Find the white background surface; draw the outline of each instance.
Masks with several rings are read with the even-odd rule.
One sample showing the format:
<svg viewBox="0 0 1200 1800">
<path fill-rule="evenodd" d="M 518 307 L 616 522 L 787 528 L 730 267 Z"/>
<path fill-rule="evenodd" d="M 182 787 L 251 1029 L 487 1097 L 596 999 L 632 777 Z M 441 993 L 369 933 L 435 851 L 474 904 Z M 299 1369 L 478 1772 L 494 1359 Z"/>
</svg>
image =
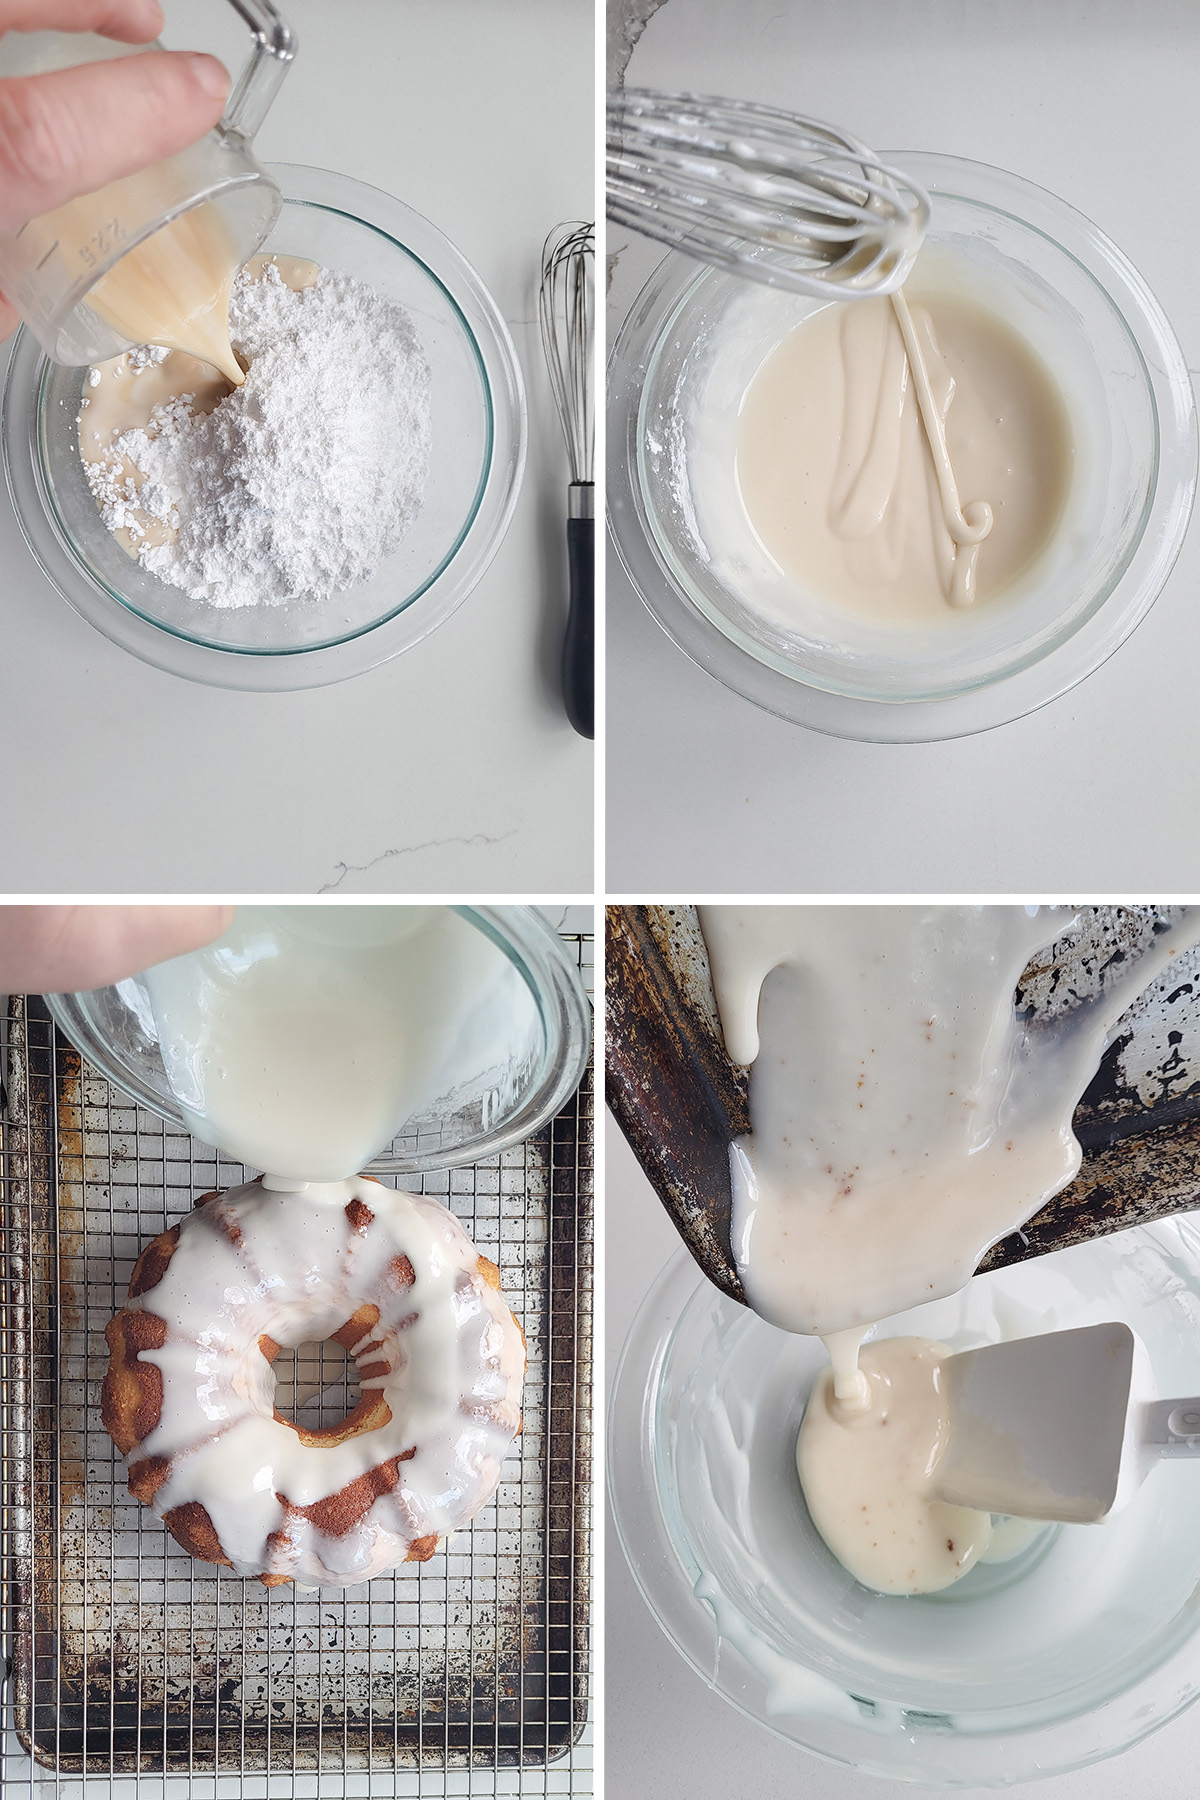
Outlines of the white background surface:
<svg viewBox="0 0 1200 1800">
<path fill-rule="evenodd" d="M 669 1643 L 637 1590 L 610 1520 L 607 1541 L 606 1621 L 606 1800 L 819 1800 L 933 1800 L 949 1791 L 885 1780 L 827 1763 L 777 1739 L 713 1693 Z M 663 1265 L 678 1249 L 680 1240 L 610 1115 L 605 1140 L 605 1228 L 609 1245 L 626 1248 L 608 1256 L 605 1329 L 609 1382 L 635 1311 Z M 1200 1705 L 1193 1708 L 1128 1753 L 1071 1774 L 1006 1791 L 1035 1800 L 1195 1800 L 1200 1764 Z M 976 1800 L 995 1789 L 958 1789 L 964 1800 Z"/>
<path fill-rule="evenodd" d="M 565 594 L 566 461 L 536 328 L 536 283 L 543 237 L 559 219 L 593 216 L 593 9 L 588 0 L 283 0 L 301 50 L 256 144 L 261 158 L 334 168 L 395 195 L 436 223 L 478 269 L 513 332 L 530 402 L 530 447 L 524 487 L 510 531 L 485 577 L 456 614 L 430 638 L 387 666 L 330 689 L 261 696 L 200 687 L 141 664 L 77 618 L 40 573 L 21 537 L 6 491 L 0 490 L 0 759 L 4 780 L 0 892 L 360 891 L 591 892 L 592 751 L 565 723 L 554 682 Z M 171 47 L 215 48 L 233 69 L 243 60 L 250 36 L 220 0 L 164 0 Z"/>
<path fill-rule="evenodd" d="M 1106 667 L 1042 713 L 977 738 L 933 746 L 870 746 L 827 739 L 766 715 L 701 672 L 665 637 L 627 583 L 609 547 L 608 889 L 613 892 L 849 892 L 1188 889 L 1200 888 L 1200 748 L 1195 691 L 1200 658 L 1200 531 L 1194 526 L 1174 573 L 1148 619 Z M 1200 365 L 1200 175 L 1196 126 L 1200 13 L 1186 0 L 1149 5 L 1120 0 L 905 0 L 664 0 L 628 62 L 628 83 L 732 93 L 827 117 L 884 151 L 931 150 L 992 162 L 1052 190 L 1100 225 L 1134 262 L 1166 309 L 1194 372 Z M 613 226 L 608 251 L 620 250 L 610 296 L 609 343 L 660 251 Z"/>
</svg>

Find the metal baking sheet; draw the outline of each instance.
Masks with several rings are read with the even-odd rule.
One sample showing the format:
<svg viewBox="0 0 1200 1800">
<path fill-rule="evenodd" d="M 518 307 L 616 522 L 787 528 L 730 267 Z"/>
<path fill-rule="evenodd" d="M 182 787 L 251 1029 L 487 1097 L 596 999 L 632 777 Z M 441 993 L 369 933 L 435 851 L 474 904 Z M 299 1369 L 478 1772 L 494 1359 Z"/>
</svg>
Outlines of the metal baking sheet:
<svg viewBox="0 0 1200 1800">
<path fill-rule="evenodd" d="M 274 1792 L 244 1778 L 310 1771 L 321 1794 L 350 1792 L 345 1772 L 385 1770 L 418 1772 L 419 1792 L 464 1792 L 445 1771 L 494 1771 L 486 1791 L 525 1791 L 517 1771 L 558 1767 L 544 1792 L 590 1793 L 590 1753 L 575 1763 L 575 1747 L 587 1715 L 589 1670 L 592 1191 L 591 1077 L 554 1122 L 517 1151 L 424 1179 L 500 1269 L 504 1291 L 526 1334 L 529 1357 L 522 1432 L 507 1460 L 497 1499 L 430 1561 L 345 1591 L 266 1590 L 189 1557 L 126 1489 L 123 1468 L 99 1418 L 99 1387 L 108 1362 L 103 1328 L 122 1303 L 138 1249 L 186 1211 L 199 1194 L 243 1180 L 244 1171 L 132 1103 L 79 1059 L 36 999 L 10 1001 L 0 1331 L 5 1460 L 5 1633 L 15 1734 L 34 1763 L 63 1776 L 150 1776 L 220 1777 L 205 1793 Z M 345 1363 L 334 1346 L 297 1353 L 294 1400 L 308 1421 L 345 1414 Z M 44 1779 L 29 1769 L 29 1791 L 40 1793 Z"/>
<path fill-rule="evenodd" d="M 745 1299 L 730 1248 L 729 1142 L 749 1128 L 747 1071 L 730 1063 L 721 1035 L 706 950 L 694 906 L 608 907 L 606 1095 L 643 1167 L 701 1266 L 716 1284 L 739 1301 Z M 1171 1213 L 1200 1209 L 1200 947 L 1182 951 L 1125 1014 L 1075 1115 L 1074 1126 L 1085 1153 L 1080 1176 L 1018 1232 L 998 1243 L 980 1266 L 989 1269 Z M 1080 907 L 1076 923 L 1027 967 L 1015 998 L 1035 1022 L 1046 1022 L 1091 998 L 1183 909 L 1150 905 L 1134 907 Z"/>
</svg>

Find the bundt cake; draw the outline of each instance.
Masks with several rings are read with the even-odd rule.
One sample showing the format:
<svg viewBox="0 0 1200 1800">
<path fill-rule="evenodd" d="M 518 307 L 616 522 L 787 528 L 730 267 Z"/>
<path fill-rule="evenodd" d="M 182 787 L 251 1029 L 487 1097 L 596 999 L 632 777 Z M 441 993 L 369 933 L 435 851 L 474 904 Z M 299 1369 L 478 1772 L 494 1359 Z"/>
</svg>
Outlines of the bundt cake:
<svg viewBox="0 0 1200 1800">
<path fill-rule="evenodd" d="M 508 1447 L 520 1428 L 520 1393 L 525 1363 L 523 1335 L 499 1292 L 499 1274 L 440 1202 L 362 1177 L 296 1192 L 274 1191 L 257 1182 L 198 1200 L 194 1210 L 144 1249 L 133 1271 L 127 1305 L 105 1330 L 111 1355 L 100 1406 L 104 1424 L 127 1462 L 130 1494 L 150 1505 L 189 1553 L 265 1583 L 349 1586 L 404 1562 L 428 1560 L 442 1538 L 472 1517 L 495 1492 Z M 272 1363 L 284 1346 L 336 1338 L 357 1364 L 362 1398 L 342 1423 L 311 1432 L 277 1412 Z"/>
</svg>

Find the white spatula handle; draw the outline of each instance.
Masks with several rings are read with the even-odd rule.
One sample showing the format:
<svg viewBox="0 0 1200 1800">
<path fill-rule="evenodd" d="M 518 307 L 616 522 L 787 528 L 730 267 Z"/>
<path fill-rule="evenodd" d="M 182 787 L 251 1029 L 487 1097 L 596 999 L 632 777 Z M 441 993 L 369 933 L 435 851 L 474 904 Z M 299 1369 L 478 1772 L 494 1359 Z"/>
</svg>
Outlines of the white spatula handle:
<svg viewBox="0 0 1200 1800">
<path fill-rule="evenodd" d="M 1145 1446 L 1161 1457 L 1200 1457 L 1200 1396 L 1155 1401 L 1145 1406 L 1139 1436 Z"/>
</svg>

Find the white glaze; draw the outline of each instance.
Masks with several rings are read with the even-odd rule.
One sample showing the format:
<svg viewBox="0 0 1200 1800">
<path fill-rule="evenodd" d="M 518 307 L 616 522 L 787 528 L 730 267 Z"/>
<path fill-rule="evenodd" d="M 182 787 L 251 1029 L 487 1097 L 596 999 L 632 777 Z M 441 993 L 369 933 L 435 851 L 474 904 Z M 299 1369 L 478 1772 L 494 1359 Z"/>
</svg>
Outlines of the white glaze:
<svg viewBox="0 0 1200 1800">
<path fill-rule="evenodd" d="M 702 919 L 726 1041 L 735 1062 L 752 1063 L 750 1103 L 753 1133 L 734 1150 L 734 1251 L 748 1298 L 757 1311 L 787 1329 L 824 1333 L 862 1326 L 963 1285 L 988 1245 L 1029 1215 L 1031 1193 L 1040 1198 L 1073 1177 L 1079 1154 L 1058 1106 L 1043 1123 L 1040 1086 L 1026 1097 L 1019 1091 L 1012 989 L 1032 953 L 1062 932 L 1063 915 L 1032 917 L 1022 908 L 813 907 L 703 908 Z M 1015 1111 L 1024 1108 L 1031 1128 L 1019 1130 Z"/>
<path fill-rule="evenodd" d="M 963 1286 L 990 1245 L 1019 1226 L 1076 1174 L 1081 1154 L 1070 1125 L 1075 1106 L 1095 1069 L 1111 1026 L 1167 959 L 1200 934 L 1200 911 L 1157 941 L 1091 1005 L 1064 1016 L 1051 1031 L 1028 1031 L 1014 1013 L 1013 989 L 1029 958 L 1067 929 L 1073 914 L 1063 908 L 818 906 L 701 908 L 723 1032 L 733 1061 L 750 1064 L 751 1136 L 733 1145 L 733 1252 L 754 1309 L 786 1329 L 825 1334 L 873 1322 Z"/>
<path fill-rule="evenodd" d="M 1066 302 L 1029 282 L 1016 264 L 999 264 L 981 248 L 932 242 L 925 245 L 905 291 L 924 305 L 936 295 L 1002 320 L 1052 376 L 1071 453 L 1060 517 L 1042 551 L 1023 573 L 1011 568 L 997 605 L 990 605 L 988 565 L 1002 552 L 999 522 L 980 558 L 980 606 L 957 609 L 939 595 L 925 624 L 907 617 L 897 626 L 881 622 L 864 591 L 864 611 L 826 598 L 753 527 L 740 490 L 736 467 L 747 396 L 759 373 L 788 335 L 815 322 L 817 306 L 754 283 L 723 284 L 708 275 L 697 289 L 685 343 L 666 333 L 643 399 L 645 480 L 658 533 L 675 545 L 688 581 L 708 596 L 718 623 L 787 658 L 864 658 L 867 671 L 902 668 L 907 691 L 918 670 L 982 653 L 982 647 L 1030 641 L 1060 618 L 1064 586 L 1092 554 L 1099 536 L 1115 448 L 1102 382 L 1079 333 L 1076 315 Z M 967 500 L 978 497 L 956 457 L 955 471 Z"/>
<path fill-rule="evenodd" d="M 793 329 L 764 361 L 747 391 L 740 418 L 735 474 L 748 519 L 764 548 L 801 590 L 890 629 L 936 624 L 948 609 L 999 596 L 1036 561 L 1058 525 L 1074 459 L 1065 410 L 1048 371 L 1001 316 L 927 288 L 916 294 L 829 306 Z M 804 623 L 799 609 L 789 622 Z"/>
<path fill-rule="evenodd" d="M 825 1543 L 858 1581 L 881 1593 L 925 1593 L 937 1591 L 960 1579 L 988 1549 L 994 1537 L 991 1514 L 945 1503 L 933 1496 L 935 1471 L 949 1434 L 950 1418 L 941 1365 L 950 1350 L 927 1339 L 901 1337 L 870 1344 L 862 1350 L 858 1369 L 870 1394 L 866 1404 L 845 1405 L 834 1395 L 832 1368 L 821 1372 L 810 1397 L 797 1442 L 796 1461 L 810 1514 Z"/>
<path fill-rule="evenodd" d="M 847 1444 L 842 1456 L 829 1446 L 869 1423 L 871 1408 L 854 1360 L 862 1333 L 873 1321 L 961 1289 L 992 1242 L 1018 1227 L 1077 1172 L 1081 1154 L 1070 1121 L 1114 1023 L 1170 956 L 1200 936 L 1200 910 L 1156 942 L 1090 1004 L 1064 1015 L 1049 1032 L 1030 1029 L 1014 1013 L 1013 989 L 1032 953 L 1060 936 L 1072 917 L 1058 908 L 703 907 L 701 916 L 726 1043 L 733 1061 L 750 1064 L 751 1137 L 732 1146 L 733 1249 L 746 1294 L 754 1309 L 784 1328 L 828 1337 L 842 1400 L 805 1464 L 836 1552 L 856 1574 L 864 1567 L 830 1497 L 840 1485 L 847 1496 L 860 1480 Z M 871 1584 L 883 1591 L 924 1591 L 959 1577 L 988 1546 L 981 1526 L 965 1564 L 941 1572 L 897 1540 L 895 1561 L 873 1561 Z M 912 1440 L 871 1476 L 879 1492 L 924 1505 L 924 1491 L 911 1478 Z M 917 1442 L 937 1428 L 913 1415 Z"/>
<path fill-rule="evenodd" d="M 946 416 L 956 387 L 952 377 L 944 408 L 934 393 L 929 368 L 931 344 L 928 349 L 921 344 L 906 296 L 899 290 L 891 296 L 891 305 L 903 338 L 905 353 L 917 398 L 922 424 L 939 492 L 943 525 L 952 545 L 951 601 L 958 606 L 974 603 L 977 591 L 977 570 L 980 545 L 993 529 L 995 512 L 987 500 L 970 501 L 966 510 L 961 504 L 947 441 Z"/>
<path fill-rule="evenodd" d="M 524 1075 L 522 1056 L 536 1035 L 533 997 L 509 958 L 485 934 L 446 906 L 334 907 L 239 907 L 230 931 L 206 950 L 157 966 L 144 976 L 167 1077 L 194 1134 L 291 1188 L 344 1178 L 360 1170 L 414 1117 L 453 1110 L 456 1095 L 495 1069 L 498 1087 L 483 1098 L 485 1110 L 506 1111 Z"/>
<path fill-rule="evenodd" d="M 190 1501 L 204 1505 L 237 1574 L 289 1574 L 301 1584 L 352 1585 L 400 1563 L 414 1539 L 445 1535 L 471 1517 L 494 1494 L 509 1444 L 520 1427 L 519 1398 L 526 1359 L 520 1333 L 503 1301 L 477 1272 L 478 1253 L 453 1215 L 435 1200 L 357 1179 L 294 1193 L 271 1191 L 254 1182 L 206 1203 L 181 1221 L 179 1240 L 161 1282 L 127 1306 L 168 1320 L 168 1342 L 140 1356 L 162 1369 L 164 1392 L 161 1422 L 127 1461 L 167 1455 L 172 1468 L 151 1502 L 160 1516 Z M 275 1378 L 257 1343 L 263 1335 L 286 1347 L 331 1336 L 366 1302 L 379 1306 L 380 1320 L 353 1349 L 360 1366 L 385 1361 L 387 1373 L 363 1378 L 362 1388 L 382 1387 L 393 1419 L 336 1447 L 305 1445 L 290 1426 L 272 1417 Z M 344 1536 L 331 1536 L 283 1505 L 309 1506 L 410 1448 L 416 1454 L 399 1464 L 399 1484 Z M 388 1263 L 406 1255 L 416 1278 L 406 1289 L 388 1277 Z M 375 1215 L 364 1231 L 354 1230 L 345 1208 L 357 1198 Z M 273 1532 L 286 1535 L 264 1558 L 263 1546 Z"/>
</svg>

